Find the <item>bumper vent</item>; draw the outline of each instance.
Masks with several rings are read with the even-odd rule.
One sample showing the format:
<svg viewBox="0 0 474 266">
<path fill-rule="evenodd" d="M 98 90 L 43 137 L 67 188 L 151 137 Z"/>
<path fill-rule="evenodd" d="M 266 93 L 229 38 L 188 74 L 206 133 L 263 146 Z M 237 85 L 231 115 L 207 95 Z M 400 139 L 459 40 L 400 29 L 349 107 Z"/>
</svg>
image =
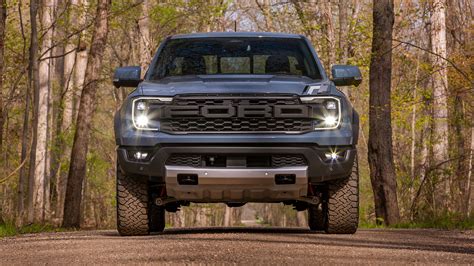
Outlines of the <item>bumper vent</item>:
<svg viewBox="0 0 474 266">
<path fill-rule="evenodd" d="M 174 155 L 170 156 L 166 162 L 166 165 L 179 166 L 200 167 L 202 166 L 202 160 L 200 155 L 190 154 L 172 154 Z"/>
<path fill-rule="evenodd" d="M 282 167 L 301 166 L 306 166 L 307 164 L 306 159 L 301 155 L 273 155 L 272 158 L 272 166 L 275 167 Z"/>
<path fill-rule="evenodd" d="M 284 167 L 307 166 L 307 162 L 304 156 L 296 154 L 289 154 L 285 155 L 271 155 L 251 156 L 247 156 L 243 155 L 239 157 L 246 159 L 247 167 L 268 167 L 277 168 Z M 207 165 L 209 158 L 214 156 L 194 154 L 172 154 L 166 162 L 166 165 L 173 166 L 185 166 L 198 168 L 206 166 L 207 167 L 212 167 L 212 165 Z M 214 158 L 224 159 L 224 165 L 219 164 L 217 165 L 221 167 L 225 165 L 225 160 L 227 156 L 221 155 Z M 234 154 L 232 158 L 236 158 Z"/>
</svg>

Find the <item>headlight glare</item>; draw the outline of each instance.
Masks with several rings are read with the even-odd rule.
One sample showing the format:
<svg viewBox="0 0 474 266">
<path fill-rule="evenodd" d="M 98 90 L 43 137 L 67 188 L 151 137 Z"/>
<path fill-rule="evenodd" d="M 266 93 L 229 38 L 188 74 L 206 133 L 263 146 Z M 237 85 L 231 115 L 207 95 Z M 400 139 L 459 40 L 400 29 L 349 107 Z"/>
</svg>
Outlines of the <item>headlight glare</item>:
<svg viewBox="0 0 474 266">
<path fill-rule="evenodd" d="M 141 114 L 137 116 L 135 122 L 137 126 L 137 127 L 142 128 L 147 128 L 148 126 L 149 120 L 146 114 Z"/>
<path fill-rule="evenodd" d="M 332 115 L 328 115 L 324 117 L 324 123 L 326 126 L 331 127 L 335 126 L 338 122 L 338 121 L 337 117 L 336 117 Z"/>
<path fill-rule="evenodd" d="M 133 125 L 137 130 L 155 131 L 159 130 L 159 120 L 160 106 L 166 104 L 172 103 L 173 98 L 169 97 L 138 97 L 132 101 L 132 119 Z"/>
<path fill-rule="evenodd" d="M 307 104 L 311 106 L 312 114 L 314 121 L 314 130 L 324 130 L 337 129 L 340 124 L 342 119 L 341 110 L 341 101 L 339 98 L 331 96 L 305 96 L 299 98 L 303 104 Z"/>
</svg>

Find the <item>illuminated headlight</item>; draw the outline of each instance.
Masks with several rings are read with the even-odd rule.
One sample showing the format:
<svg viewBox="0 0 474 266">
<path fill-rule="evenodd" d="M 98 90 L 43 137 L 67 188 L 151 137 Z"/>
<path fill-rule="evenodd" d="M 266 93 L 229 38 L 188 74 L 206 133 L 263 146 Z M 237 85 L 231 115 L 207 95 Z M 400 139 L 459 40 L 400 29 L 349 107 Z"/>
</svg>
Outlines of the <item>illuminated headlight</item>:
<svg viewBox="0 0 474 266">
<path fill-rule="evenodd" d="M 328 115 L 324 117 L 324 124 L 328 127 L 334 127 L 338 122 L 338 118 L 332 115 Z"/>
<path fill-rule="evenodd" d="M 169 104 L 173 99 L 169 97 L 140 97 L 132 101 L 132 114 L 133 124 L 136 129 L 143 130 L 149 130 L 154 131 L 159 130 L 159 123 L 156 118 L 154 119 L 156 116 L 157 105 Z"/>
<path fill-rule="evenodd" d="M 139 111 L 145 111 L 147 106 L 146 107 L 146 103 L 143 101 L 139 101 L 136 105 L 136 110 Z"/>
<path fill-rule="evenodd" d="M 142 128 L 147 128 L 148 126 L 149 120 L 146 114 L 139 114 L 136 118 L 135 123 L 137 127 Z"/>
<path fill-rule="evenodd" d="M 334 101 L 330 100 L 326 102 L 326 109 L 329 110 L 335 110 L 337 109 L 337 105 L 336 101 Z"/>
<path fill-rule="evenodd" d="M 339 98 L 330 96 L 308 96 L 306 97 L 300 97 L 300 99 L 303 104 L 307 104 L 311 106 L 312 114 L 314 121 L 314 130 L 322 130 L 337 129 L 341 122 L 341 102 Z"/>
</svg>

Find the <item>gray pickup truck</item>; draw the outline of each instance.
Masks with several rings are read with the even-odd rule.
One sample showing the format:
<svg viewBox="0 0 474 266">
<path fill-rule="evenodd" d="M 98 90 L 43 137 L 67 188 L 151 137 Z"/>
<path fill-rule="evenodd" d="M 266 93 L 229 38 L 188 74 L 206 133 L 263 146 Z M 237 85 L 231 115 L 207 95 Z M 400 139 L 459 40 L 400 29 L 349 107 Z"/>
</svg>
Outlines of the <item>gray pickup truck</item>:
<svg viewBox="0 0 474 266">
<path fill-rule="evenodd" d="M 239 207 L 249 202 L 282 203 L 293 206 L 298 211 L 308 211 L 310 230 L 323 230 L 328 233 L 350 234 L 356 232 L 358 225 L 358 208 L 359 204 L 357 150 L 359 123 L 358 115 L 346 97 L 336 86 L 359 85 L 362 79 L 358 67 L 339 65 L 332 66 L 332 79 L 329 79 L 308 39 L 300 35 L 276 33 L 208 33 L 177 35 L 166 38 L 160 46 L 142 80 L 140 67 L 121 67 L 116 70 L 113 81 L 115 87 L 136 87 L 116 114 L 114 123 L 117 148 L 117 224 L 120 235 L 142 235 L 165 230 L 165 212 L 175 212 L 191 203 L 205 203 L 222 202 L 231 207 Z"/>
</svg>

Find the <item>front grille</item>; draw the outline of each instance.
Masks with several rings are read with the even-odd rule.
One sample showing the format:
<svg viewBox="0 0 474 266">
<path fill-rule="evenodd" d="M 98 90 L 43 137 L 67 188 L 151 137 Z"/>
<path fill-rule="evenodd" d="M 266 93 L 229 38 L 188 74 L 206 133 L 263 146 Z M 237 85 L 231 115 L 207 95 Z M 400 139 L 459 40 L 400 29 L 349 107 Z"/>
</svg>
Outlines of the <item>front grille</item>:
<svg viewBox="0 0 474 266">
<path fill-rule="evenodd" d="M 230 160 L 239 160 L 243 163 L 238 167 L 269 167 L 274 168 L 300 166 L 307 166 L 307 162 L 304 156 L 297 154 L 286 154 L 282 155 L 278 154 L 274 155 L 253 155 L 249 156 L 245 155 L 211 155 L 189 154 L 173 154 L 166 160 L 166 165 L 175 166 L 184 166 L 200 168 L 201 167 L 230 167 L 227 165 Z M 210 162 L 212 157 L 212 165 Z"/>
<path fill-rule="evenodd" d="M 161 131 L 166 132 L 304 132 L 312 130 L 312 120 L 306 119 L 251 119 L 247 118 L 229 119 L 184 119 L 167 120 L 161 121 Z"/>
<path fill-rule="evenodd" d="M 170 105 L 162 107 L 159 112 L 160 126 L 161 131 L 169 133 L 210 133 L 214 132 L 225 133 L 247 132 L 256 133 L 302 133 L 311 131 L 314 126 L 314 119 L 312 115 L 310 107 L 302 105 L 298 97 L 294 95 L 275 95 L 271 96 L 258 94 L 254 95 L 227 95 L 210 95 L 176 96 Z"/>
</svg>

